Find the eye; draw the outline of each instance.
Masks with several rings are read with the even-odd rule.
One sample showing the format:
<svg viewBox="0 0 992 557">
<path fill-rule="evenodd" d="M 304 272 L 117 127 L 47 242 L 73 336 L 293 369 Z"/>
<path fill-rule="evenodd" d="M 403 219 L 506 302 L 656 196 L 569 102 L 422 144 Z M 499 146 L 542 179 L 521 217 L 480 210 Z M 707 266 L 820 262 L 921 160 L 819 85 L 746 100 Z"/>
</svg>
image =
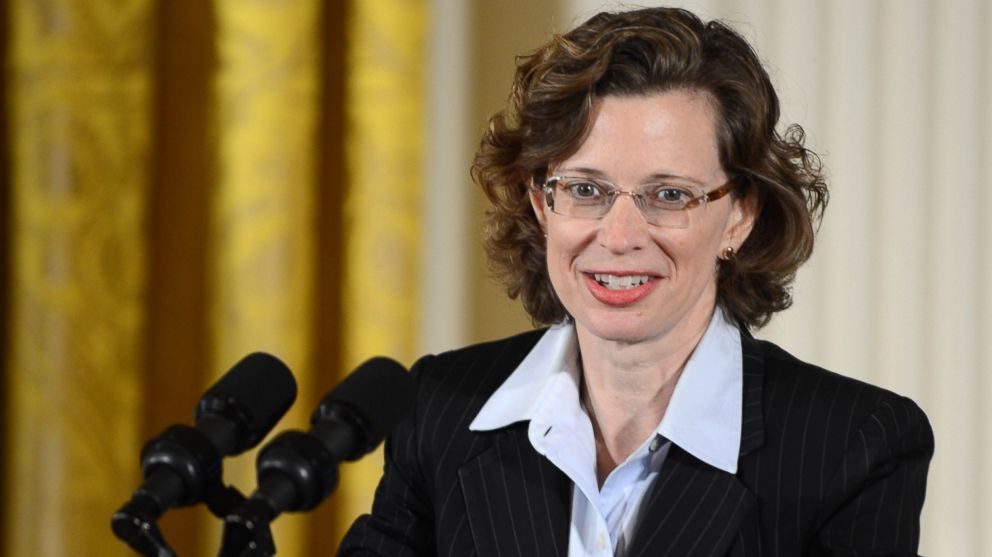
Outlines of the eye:
<svg viewBox="0 0 992 557">
<path fill-rule="evenodd" d="M 679 209 L 684 207 L 694 198 L 694 192 L 687 188 L 669 185 L 659 185 L 649 189 L 644 194 L 645 199 L 649 204 L 663 208 L 674 209 Z"/>
<path fill-rule="evenodd" d="M 603 198 L 606 194 L 605 188 L 597 183 L 587 180 L 566 180 L 561 182 L 561 186 L 570 196 L 573 200 L 585 202 L 595 201 Z"/>
</svg>

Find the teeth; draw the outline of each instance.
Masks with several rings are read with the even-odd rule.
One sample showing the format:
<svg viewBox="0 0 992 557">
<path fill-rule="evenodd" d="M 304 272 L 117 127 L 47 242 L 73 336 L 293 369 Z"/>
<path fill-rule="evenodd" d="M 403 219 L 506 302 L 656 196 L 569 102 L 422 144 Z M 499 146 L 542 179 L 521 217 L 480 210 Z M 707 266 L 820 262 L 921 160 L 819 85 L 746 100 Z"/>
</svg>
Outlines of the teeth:
<svg viewBox="0 0 992 557">
<path fill-rule="evenodd" d="M 608 274 L 597 274 L 593 275 L 597 282 L 608 289 L 617 290 L 622 290 L 637 287 L 650 281 L 651 277 L 647 275 L 628 275 L 620 276 Z"/>
</svg>

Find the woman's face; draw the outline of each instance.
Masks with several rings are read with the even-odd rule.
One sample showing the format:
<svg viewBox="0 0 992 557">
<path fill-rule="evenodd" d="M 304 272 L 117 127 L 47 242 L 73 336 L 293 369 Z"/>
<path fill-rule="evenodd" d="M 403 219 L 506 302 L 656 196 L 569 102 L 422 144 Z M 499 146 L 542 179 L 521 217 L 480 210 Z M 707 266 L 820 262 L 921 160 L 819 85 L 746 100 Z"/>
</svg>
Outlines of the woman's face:
<svg viewBox="0 0 992 557">
<path fill-rule="evenodd" d="M 700 333 L 707 324 L 715 304 L 717 258 L 728 245 L 738 249 L 748 234 L 754 217 L 749 205 L 729 195 L 690 210 L 690 225 L 686 228 L 664 228 L 647 223 L 630 196 L 619 195 L 609 212 L 598 221 L 553 214 L 540 194 L 533 194 L 531 202 L 547 234 L 547 263 L 552 286 L 579 329 L 604 339 L 629 343 L 648 341 L 669 335 Z M 574 154 L 551 169 L 551 174 L 601 178 L 628 192 L 647 184 L 663 183 L 695 186 L 709 192 L 728 181 L 719 161 L 714 111 L 706 94 L 690 91 L 673 91 L 639 96 L 608 96 L 600 99 L 591 114 L 592 124 L 589 134 Z"/>
</svg>

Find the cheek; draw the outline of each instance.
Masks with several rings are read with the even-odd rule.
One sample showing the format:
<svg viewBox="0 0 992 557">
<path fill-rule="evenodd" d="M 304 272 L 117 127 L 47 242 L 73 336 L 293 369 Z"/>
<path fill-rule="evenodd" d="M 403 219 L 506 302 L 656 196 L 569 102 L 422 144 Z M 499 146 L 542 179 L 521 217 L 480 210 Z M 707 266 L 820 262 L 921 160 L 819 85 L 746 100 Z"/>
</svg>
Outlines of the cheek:
<svg viewBox="0 0 992 557">
<path fill-rule="evenodd" d="M 548 269 L 553 283 L 560 284 L 571 271 L 575 264 L 576 259 L 588 243 L 588 233 L 581 230 L 575 230 L 552 221 L 549 225 L 546 243 L 547 248 L 546 253 Z"/>
<path fill-rule="evenodd" d="M 557 284 L 563 275 L 568 271 L 572 257 L 569 249 L 556 236 L 549 234 L 547 241 L 547 265 L 552 282 Z"/>
<path fill-rule="evenodd" d="M 712 258 L 716 258 L 723 246 L 729 238 L 731 229 L 730 222 L 733 216 L 729 211 L 723 210 L 715 214 L 711 215 L 713 219 L 707 219 L 707 225 L 701 229 L 704 233 L 697 236 L 696 242 L 698 250 L 705 250 Z"/>
<path fill-rule="evenodd" d="M 709 228 L 705 231 L 688 229 L 677 235 L 669 234 L 656 238 L 656 243 L 667 258 L 671 260 L 675 268 L 683 272 L 704 273 L 717 268 L 717 257 L 723 237 L 722 229 Z"/>
</svg>

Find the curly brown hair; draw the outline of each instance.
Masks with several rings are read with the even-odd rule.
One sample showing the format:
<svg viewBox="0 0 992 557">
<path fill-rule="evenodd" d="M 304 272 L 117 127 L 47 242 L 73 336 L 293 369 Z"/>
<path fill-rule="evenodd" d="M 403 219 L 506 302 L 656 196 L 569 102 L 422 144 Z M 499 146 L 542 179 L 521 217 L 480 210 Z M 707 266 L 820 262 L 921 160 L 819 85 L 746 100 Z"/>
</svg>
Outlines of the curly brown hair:
<svg viewBox="0 0 992 557">
<path fill-rule="evenodd" d="M 829 197 L 819 157 L 804 146 L 804 130 L 794 123 L 781 134 L 775 129 L 779 119 L 779 101 L 767 73 L 747 41 L 721 21 L 704 22 L 686 9 L 650 8 L 616 13 L 600 13 L 565 35 L 557 35 L 535 53 L 520 57 L 507 108 L 491 117 L 474 160 L 472 175 L 490 200 L 485 246 L 493 273 L 504 282 L 510 298 L 521 297 L 524 307 L 536 324 L 556 323 L 568 317 L 548 278 L 544 235 L 530 204 L 529 193 L 535 177 L 544 177 L 547 168 L 577 150 L 589 128 L 591 111 L 597 98 L 609 95 L 630 96 L 677 90 L 708 92 L 716 109 L 719 156 L 725 172 L 739 181 L 738 195 L 753 195 L 759 211 L 751 233 L 732 259 L 719 262 L 717 302 L 727 315 L 745 329 L 764 326 L 774 313 L 791 306 L 790 286 L 799 266 L 811 256 L 816 231 Z"/>
</svg>

